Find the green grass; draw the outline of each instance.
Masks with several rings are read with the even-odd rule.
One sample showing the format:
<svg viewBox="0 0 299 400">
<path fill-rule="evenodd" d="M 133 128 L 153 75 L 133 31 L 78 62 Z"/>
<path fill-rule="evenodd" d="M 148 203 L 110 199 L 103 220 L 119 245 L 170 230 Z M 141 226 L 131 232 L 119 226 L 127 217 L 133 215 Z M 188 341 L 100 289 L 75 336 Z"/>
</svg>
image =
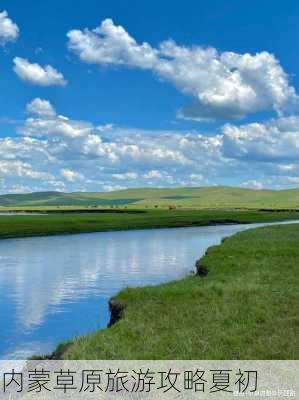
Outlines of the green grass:
<svg viewBox="0 0 299 400">
<path fill-rule="evenodd" d="M 22 194 L 13 194 L 0 196 L 0 207 L 42 207 L 87 206 L 110 207 L 114 206 L 121 207 L 167 207 L 172 206 L 188 208 L 288 208 L 299 208 L 299 189 L 279 190 L 255 190 L 251 189 L 214 186 L 216 187 L 202 187 L 196 188 L 192 187 L 178 188 L 143 188 L 129 189 L 111 192 L 98 193 L 92 192 L 77 192 L 71 193 L 49 192 Z"/>
<path fill-rule="evenodd" d="M 221 223 L 241 223 L 266 222 L 294 219 L 299 218 L 298 212 L 270 212 L 227 210 L 147 210 L 134 212 L 130 209 L 128 212 L 82 213 L 73 212 L 69 214 L 57 213 L 52 213 L 48 215 L 20 215 L 0 216 L 0 238 L 7 238 L 75 233 L 118 230 L 174 227 L 189 226 L 200 226 Z"/>
<path fill-rule="evenodd" d="M 112 327 L 75 339 L 65 347 L 60 345 L 60 351 L 66 348 L 63 357 L 69 359 L 299 359 L 299 317 L 298 313 L 299 305 L 299 225 L 287 225 L 255 229 L 238 234 L 225 240 L 221 245 L 210 248 L 200 262 L 210 270 L 206 277 L 189 276 L 184 279 L 157 286 L 127 289 L 117 294 L 116 299 L 125 305 L 124 317 Z"/>
</svg>

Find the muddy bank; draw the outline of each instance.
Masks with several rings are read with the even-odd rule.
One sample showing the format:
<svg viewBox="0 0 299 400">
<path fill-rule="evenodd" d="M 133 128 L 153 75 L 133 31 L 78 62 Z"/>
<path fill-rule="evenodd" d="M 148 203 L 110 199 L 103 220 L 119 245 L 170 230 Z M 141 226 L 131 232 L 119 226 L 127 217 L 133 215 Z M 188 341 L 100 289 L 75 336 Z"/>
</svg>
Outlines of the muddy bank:
<svg viewBox="0 0 299 400">
<path fill-rule="evenodd" d="M 125 308 L 124 304 L 119 301 L 118 301 L 113 298 L 109 300 L 109 304 L 110 318 L 107 328 L 111 327 L 112 326 L 120 320 L 122 319 L 124 312 Z"/>
</svg>

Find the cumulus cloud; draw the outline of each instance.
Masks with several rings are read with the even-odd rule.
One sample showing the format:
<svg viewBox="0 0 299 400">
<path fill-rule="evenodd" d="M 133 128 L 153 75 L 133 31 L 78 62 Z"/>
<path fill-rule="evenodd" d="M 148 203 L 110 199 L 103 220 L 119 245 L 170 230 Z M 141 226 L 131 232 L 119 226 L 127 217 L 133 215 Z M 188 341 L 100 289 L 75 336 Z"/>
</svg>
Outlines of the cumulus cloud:
<svg viewBox="0 0 299 400">
<path fill-rule="evenodd" d="M 0 176 L 2 192 L 13 191 L 21 187 L 33 190 L 90 191 L 113 190 L 129 187 L 139 187 L 150 186 L 159 187 L 223 185 L 238 185 L 252 188 L 294 186 L 299 175 L 299 117 L 288 117 L 273 119 L 267 122 L 238 125 L 226 124 L 218 132 L 206 134 L 197 132 L 163 131 L 150 131 L 134 129 L 123 129 L 110 124 L 99 126 L 87 121 L 78 121 L 58 114 L 52 104 L 47 99 L 35 98 L 27 106 L 28 117 L 23 126 L 19 128 L 20 137 L 0 138 Z"/>
<path fill-rule="evenodd" d="M 91 31 L 87 29 L 83 31 L 79 30 L 72 30 L 67 33 L 69 40 L 68 48 L 77 53 L 82 60 L 88 63 L 111 64 L 121 64 L 144 68 L 152 68 L 153 64 L 157 61 L 157 50 L 153 49 L 147 42 L 140 45 L 127 33 L 123 27 L 114 25 L 112 19 L 105 19 L 99 27 Z"/>
<path fill-rule="evenodd" d="M 164 173 L 157 170 L 151 170 L 149 171 L 145 174 L 144 175 L 143 177 L 146 179 L 159 179 L 163 178 Z"/>
<path fill-rule="evenodd" d="M 35 170 L 31 165 L 31 164 L 23 162 L 19 160 L 8 161 L 6 160 L 0 160 L 0 176 L 7 176 L 11 175 L 21 177 L 26 177 L 34 179 L 48 179 L 52 178 L 52 175 L 48 173 Z"/>
<path fill-rule="evenodd" d="M 291 172 L 297 169 L 297 166 L 293 164 L 281 164 L 283 165 L 278 165 L 278 169 L 285 172 Z"/>
<path fill-rule="evenodd" d="M 264 188 L 264 184 L 262 182 L 255 180 L 249 180 L 247 181 L 242 183 L 241 186 L 245 188 L 254 189 L 259 190 Z"/>
<path fill-rule="evenodd" d="M 103 190 L 122 186 L 143 186 L 149 183 L 157 186 L 166 185 L 178 185 L 189 180 L 190 170 L 197 170 L 199 165 L 200 171 L 213 171 L 222 160 L 220 151 L 221 143 L 219 136 L 208 138 L 201 134 L 197 133 L 188 134 L 184 133 L 163 131 L 159 133 L 132 129 L 122 129 L 109 124 L 98 126 L 86 121 L 79 121 L 57 114 L 54 108 L 48 100 L 37 98 L 27 104 L 27 111 L 29 115 L 24 124 L 18 131 L 23 137 L 16 139 L 6 138 L 6 151 L 3 151 L 3 158 L 10 154 L 12 159 L 21 158 L 26 161 L 31 153 L 33 160 L 49 169 L 61 186 L 61 182 L 58 177 L 63 178 L 65 185 L 77 191 L 80 182 L 80 190 L 98 187 Z M 54 180 L 47 179 L 47 184 L 54 186 Z M 124 183 L 119 186 L 120 180 Z"/>
<path fill-rule="evenodd" d="M 287 182 L 291 183 L 292 184 L 299 185 L 299 176 L 293 176 L 291 177 L 286 177 Z"/>
<path fill-rule="evenodd" d="M 40 113 L 40 105 L 43 104 L 43 108 L 54 110 L 54 109 L 47 100 L 35 99 L 27 106 L 27 111 L 32 112 L 36 115 L 28 117 L 24 125 L 19 129 L 20 133 L 27 136 L 36 137 L 61 138 L 65 150 L 84 157 L 95 157 L 102 158 L 107 163 L 112 164 L 118 164 L 125 163 L 129 160 L 132 165 L 140 165 L 144 162 L 151 165 L 176 164 L 187 165 L 191 162 L 180 148 L 180 146 L 184 147 L 184 143 L 180 142 L 181 136 L 177 136 L 170 134 L 160 136 L 154 139 L 145 135 L 140 135 L 138 131 L 125 136 L 116 135 L 115 140 L 107 139 L 102 135 L 109 133 L 112 137 L 111 124 L 108 124 L 101 127 L 95 126 L 89 122 L 73 120 L 65 116 L 54 114 L 49 116 L 49 113 Z M 201 135 L 202 146 L 206 147 L 208 140 Z M 192 150 L 188 149 L 191 155 Z"/>
<path fill-rule="evenodd" d="M 60 115 L 56 115 L 52 118 L 29 118 L 26 120 L 26 124 L 24 128 L 24 132 L 28 135 L 36 136 L 51 135 L 59 135 L 68 137 L 73 138 L 83 137 L 88 135 L 92 130 L 92 125 L 89 123 L 83 123 L 85 122 L 71 120 L 66 117 Z"/>
<path fill-rule="evenodd" d="M 114 191 L 127 189 L 127 187 L 125 186 L 114 184 L 106 184 L 104 185 L 103 186 L 103 191 L 110 192 Z"/>
<path fill-rule="evenodd" d="M 70 169 L 64 168 L 60 170 L 60 175 L 68 181 L 70 182 L 74 182 L 79 180 L 83 180 L 84 178 L 84 176 L 80 173 L 72 170 Z"/>
<path fill-rule="evenodd" d="M 289 83 L 288 78 L 275 56 L 265 51 L 254 54 L 240 54 L 232 52 L 219 52 L 214 48 L 206 48 L 198 46 L 188 47 L 178 45 L 172 40 L 162 42 L 157 48 L 153 48 L 148 42 L 138 44 L 136 40 L 128 34 L 122 26 L 116 26 L 111 19 L 106 19 L 96 29 L 72 30 L 68 32 L 68 48 L 78 56 L 83 62 L 104 65 L 121 65 L 151 70 L 161 78 L 170 82 L 185 94 L 193 97 L 193 103 L 189 106 L 182 108 L 178 111 L 178 117 L 197 120 L 228 119 L 233 119 L 242 117 L 248 114 L 266 110 L 273 110 L 280 113 L 291 105 L 297 104 L 298 98 L 294 88 Z"/>
<path fill-rule="evenodd" d="M 27 119 L 25 125 L 21 130 L 25 135 L 30 136 L 60 135 L 72 138 L 87 136 L 91 134 L 94 128 L 93 125 L 87 122 L 72 120 L 67 117 L 61 115 L 57 115 L 55 109 L 48 100 L 36 98 L 27 104 L 26 111 L 33 116 L 28 118 Z"/>
<path fill-rule="evenodd" d="M 291 161 L 297 160 L 299 156 L 299 117 L 294 116 L 274 119 L 264 123 L 252 123 L 239 126 L 228 124 L 223 127 L 223 152 L 228 157 L 252 161 L 288 163 Z"/>
<path fill-rule="evenodd" d="M 26 109 L 29 114 L 34 114 L 40 117 L 53 117 L 57 114 L 56 113 L 53 107 L 49 101 L 38 98 L 34 98 L 31 102 L 27 104 Z"/>
<path fill-rule="evenodd" d="M 194 174 L 190 174 L 190 178 L 191 182 L 195 183 L 196 184 L 203 184 L 205 181 L 204 176 L 201 174 L 196 173 L 198 174 L 196 174 L 192 173 Z"/>
<path fill-rule="evenodd" d="M 55 154 L 60 145 L 51 144 L 45 140 L 39 140 L 35 138 L 23 137 L 25 138 L 13 137 L 7 137 L 5 138 L 0 138 L 0 160 L 15 160 L 20 159 L 27 162 L 33 159 L 37 163 L 41 166 L 44 162 L 49 163 L 54 163 L 56 160 Z"/>
<path fill-rule="evenodd" d="M 9 42 L 14 42 L 17 38 L 19 34 L 19 29 L 16 23 L 13 22 L 8 16 L 8 15 L 7 11 L 4 11 L 0 12 L 0 45 L 4 45 Z"/>
<path fill-rule="evenodd" d="M 112 175 L 112 176 L 118 180 L 133 180 L 138 178 L 138 173 L 134 172 L 127 172 L 125 173 L 116 173 Z"/>
<path fill-rule="evenodd" d="M 13 68 L 16 74 L 24 81 L 34 85 L 43 86 L 50 86 L 54 85 L 65 86 L 67 82 L 64 78 L 63 74 L 57 71 L 56 69 L 49 65 L 42 66 L 37 63 L 31 63 L 26 59 L 19 57 L 15 57 L 13 60 L 14 64 Z"/>
</svg>

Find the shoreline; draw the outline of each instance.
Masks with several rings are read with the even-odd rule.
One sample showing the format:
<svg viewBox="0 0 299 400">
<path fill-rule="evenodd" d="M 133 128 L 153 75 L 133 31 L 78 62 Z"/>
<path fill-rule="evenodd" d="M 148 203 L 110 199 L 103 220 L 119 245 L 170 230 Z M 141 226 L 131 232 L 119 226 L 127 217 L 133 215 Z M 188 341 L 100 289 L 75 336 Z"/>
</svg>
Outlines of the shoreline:
<svg viewBox="0 0 299 400">
<path fill-rule="evenodd" d="M 150 225 L 141 228 L 128 226 L 122 229 L 117 229 L 114 227 L 110 227 L 110 229 L 103 230 L 76 232 L 58 232 L 60 233 L 53 232 L 44 234 L 8 237 L 4 239 L 19 239 L 33 237 L 40 237 L 78 234 L 83 233 L 109 232 L 117 231 L 163 229 L 199 227 L 203 227 L 221 225 L 234 225 L 238 224 L 243 225 L 247 224 L 264 223 L 266 222 L 278 224 L 288 222 L 292 223 L 295 219 L 293 214 L 291 219 L 288 213 L 285 216 L 290 218 L 281 218 L 282 216 L 280 212 L 275 219 L 265 220 L 256 217 L 252 220 L 240 220 L 225 218 L 227 219 L 217 218 L 194 221 L 191 223 L 186 224 L 166 225 L 167 224 L 156 226 Z M 124 314 L 125 306 L 121 301 L 116 300 L 120 293 L 116 293 L 109 301 L 110 315 L 110 320 L 106 328 L 102 328 L 102 330 L 113 327 L 116 322 L 120 321 Z M 202 279 L 206 277 L 207 273 L 206 265 L 202 268 L 201 260 L 206 256 L 204 256 L 197 260 L 195 267 L 197 270 L 196 276 Z M 55 359 L 63 355 L 67 349 L 68 344 L 62 344 L 52 353 L 50 355 L 46 355 L 45 358 Z M 229 238 L 229 236 L 222 240 L 222 242 Z M 185 278 L 180 278 L 183 280 L 188 278 L 188 274 Z M 209 253 L 209 247 L 206 252 Z M 63 347 L 63 351 L 61 350 L 61 346 Z M 258 215 L 259 217 L 264 215 Z"/>
<path fill-rule="evenodd" d="M 201 223 L 197 224 L 179 225 L 175 226 L 171 225 L 167 226 L 150 226 L 141 228 L 137 227 L 120 228 L 116 229 L 113 228 L 109 229 L 74 232 L 69 231 L 56 233 L 45 233 L 33 235 L 33 234 L 28 235 L 8 236 L 0 236 L 0 240 L 24 239 L 35 238 L 53 237 L 66 236 L 72 236 L 85 234 L 117 232 L 137 231 L 150 230 L 178 229 L 183 228 L 194 228 L 218 226 L 243 225 L 249 224 L 264 223 L 255 221 L 249 222 L 231 221 L 229 222 L 220 220 L 218 221 L 213 221 L 201 224 Z M 274 222 L 281 223 L 286 221 L 286 220 L 278 220 Z"/>
<path fill-rule="evenodd" d="M 109 314 L 109 320 L 106 326 L 104 327 L 83 335 L 81 337 L 87 336 L 97 331 L 103 331 L 111 329 L 115 325 L 122 320 L 125 314 L 126 308 L 125 304 L 121 301 L 117 300 L 117 296 L 125 289 L 122 289 L 113 296 L 108 300 Z M 63 360 L 63 354 L 70 348 L 72 344 L 67 341 L 62 342 L 58 343 L 54 350 L 50 353 L 42 355 L 34 355 L 28 359 L 30 360 Z M 201 264 L 201 260 L 204 256 L 195 261 L 194 271 L 192 271 L 180 280 L 184 279 L 189 276 L 192 275 L 196 276 L 200 278 L 207 276 L 208 270 Z M 169 281 L 169 282 L 153 285 L 150 286 L 156 287 L 170 283 L 176 281 Z M 142 289 L 142 286 L 132 288 L 135 289 Z"/>
<path fill-rule="evenodd" d="M 122 289 L 108 300 L 110 317 L 108 324 L 104 327 L 93 332 L 88 333 L 76 339 L 71 339 L 71 341 L 58 344 L 58 345 L 53 352 L 45 356 L 46 359 L 63 359 L 64 354 L 74 345 L 73 341 L 80 340 L 96 334 L 103 334 L 107 331 L 109 331 L 118 323 L 124 319 L 127 308 L 126 302 L 121 299 L 122 293 L 128 291 L 146 291 L 147 287 L 141 287 Z M 159 290 L 159 288 L 170 285 L 174 285 L 189 279 L 198 279 L 199 281 L 203 281 L 209 278 L 210 268 L 209 263 L 206 264 L 206 260 L 215 249 L 219 249 L 226 242 L 239 236 L 244 234 L 245 231 L 236 233 L 231 236 L 224 237 L 218 245 L 208 247 L 204 255 L 196 260 L 194 267 L 194 271 L 190 271 L 190 273 L 180 279 L 149 286 L 153 290 Z M 272 228 L 283 226 L 279 224 L 275 225 L 250 229 L 246 232 L 254 232 L 257 230 L 265 228 Z M 288 227 L 288 224 L 283 225 Z"/>
<path fill-rule="evenodd" d="M 297 244 L 299 240 L 298 225 L 277 225 L 245 230 L 228 237 L 218 245 L 209 247 L 205 255 L 198 260 L 199 273 L 187 276 L 178 280 L 151 286 L 129 288 L 119 291 L 110 301 L 111 316 L 109 326 L 59 344 L 52 355 L 67 359 L 277 359 L 296 359 L 296 344 L 299 339 L 296 334 L 298 295 L 297 289 L 299 252 Z M 281 266 L 282 256 L 287 273 L 281 276 Z M 285 254 L 287 248 L 290 255 Z M 141 332 L 147 332 L 146 337 Z"/>
</svg>

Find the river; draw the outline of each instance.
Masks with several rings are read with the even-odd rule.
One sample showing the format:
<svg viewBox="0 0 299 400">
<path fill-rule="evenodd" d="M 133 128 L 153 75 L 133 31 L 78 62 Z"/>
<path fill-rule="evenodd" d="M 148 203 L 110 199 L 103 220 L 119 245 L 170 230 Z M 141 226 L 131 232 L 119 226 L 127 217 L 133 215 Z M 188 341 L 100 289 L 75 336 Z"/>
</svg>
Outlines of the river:
<svg viewBox="0 0 299 400">
<path fill-rule="evenodd" d="M 24 359 L 33 354 L 43 354 L 52 351 L 59 342 L 106 326 L 109 319 L 108 300 L 121 289 L 126 287 L 160 283 L 182 277 L 194 269 L 194 262 L 202 256 L 209 246 L 217 244 L 225 237 L 245 229 L 267 224 L 253 224 L 249 225 L 228 225 L 204 227 L 143 230 L 122 231 L 14 239 L 0 240 L 0 359 Z"/>
</svg>

